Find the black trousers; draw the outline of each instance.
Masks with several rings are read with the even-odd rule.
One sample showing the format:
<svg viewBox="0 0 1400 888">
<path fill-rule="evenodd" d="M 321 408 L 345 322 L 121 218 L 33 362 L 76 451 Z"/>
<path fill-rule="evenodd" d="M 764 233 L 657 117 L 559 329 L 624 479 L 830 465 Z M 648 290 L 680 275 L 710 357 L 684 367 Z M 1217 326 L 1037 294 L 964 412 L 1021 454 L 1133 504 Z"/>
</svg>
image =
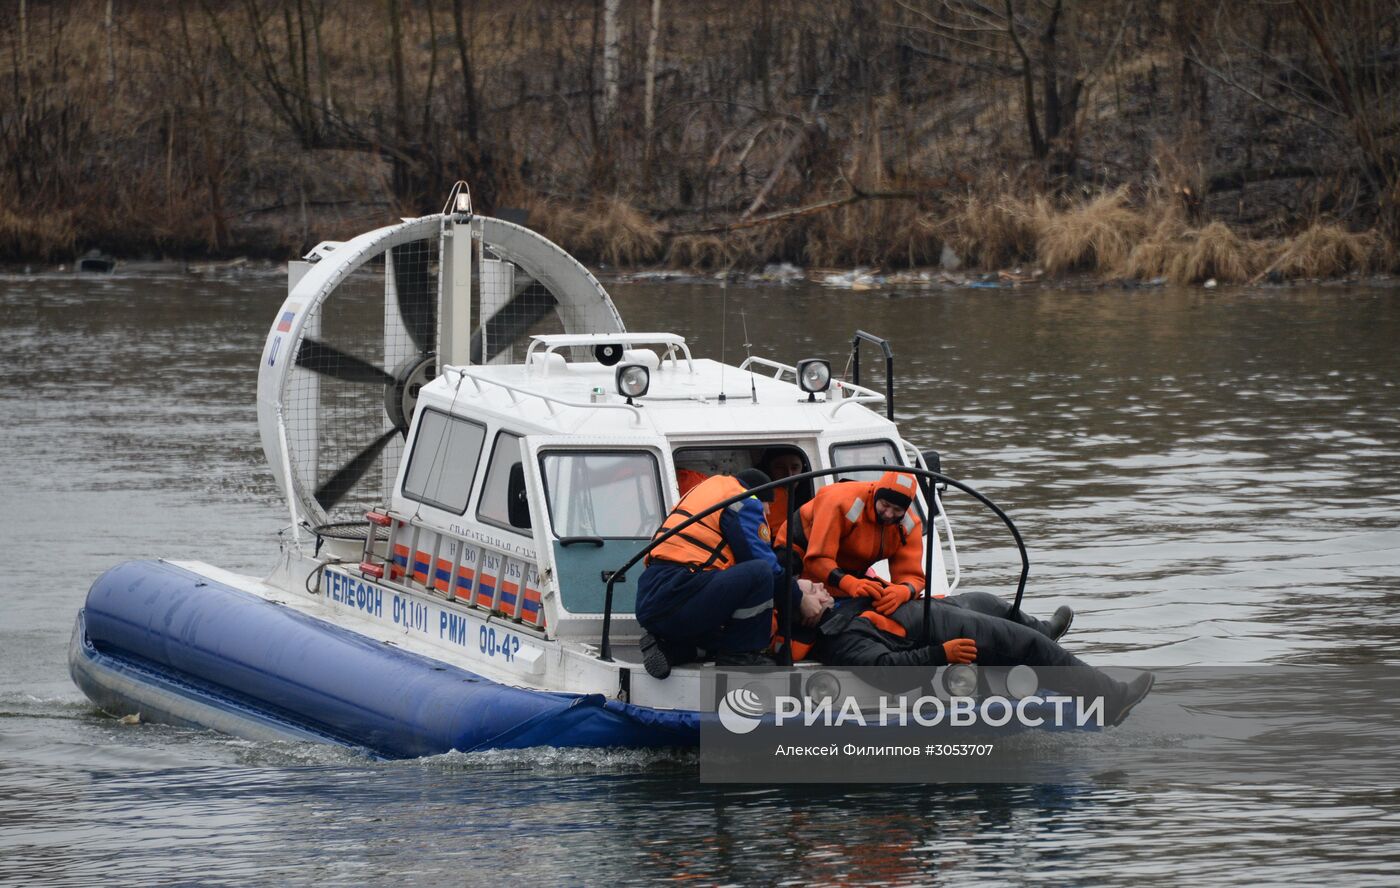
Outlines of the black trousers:
<svg viewBox="0 0 1400 888">
<path fill-rule="evenodd" d="M 822 624 L 812 655 L 825 664 L 840 667 L 923 667 L 944 665 L 947 661 L 941 644 L 956 638 L 971 638 L 977 645 L 977 664 L 1006 668 L 1023 664 L 1042 671 L 1043 686 L 1057 691 L 1089 697 L 1103 696 L 1112 703 L 1124 693 L 1125 685 L 1079 659 L 1042 632 L 1023 623 L 981 613 L 945 599 L 932 600 L 928 632 L 924 632 L 924 601 L 916 599 L 900 606 L 891 617 L 906 629 L 906 637 L 882 631 L 855 613 L 855 608 L 843 608 Z"/>
<path fill-rule="evenodd" d="M 1028 615 L 1024 610 L 1017 612 L 1016 616 L 1011 616 L 1011 604 L 998 596 L 984 592 L 968 592 L 944 597 L 941 601 L 954 604 L 969 610 L 991 616 L 1012 620 L 1043 635 L 1050 636 L 1050 630 L 1047 622 Z"/>
</svg>

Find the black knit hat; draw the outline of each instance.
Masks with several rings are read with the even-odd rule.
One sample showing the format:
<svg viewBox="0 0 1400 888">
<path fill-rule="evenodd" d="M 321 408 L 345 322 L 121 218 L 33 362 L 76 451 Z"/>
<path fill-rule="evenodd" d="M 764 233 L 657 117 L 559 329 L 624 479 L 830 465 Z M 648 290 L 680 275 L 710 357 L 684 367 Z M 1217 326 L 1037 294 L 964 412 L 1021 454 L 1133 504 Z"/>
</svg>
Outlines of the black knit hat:
<svg viewBox="0 0 1400 888">
<path fill-rule="evenodd" d="M 739 472 L 735 478 L 748 490 L 771 482 L 770 476 L 762 470 L 755 468 L 749 468 Z M 772 502 L 774 490 L 770 489 L 754 495 L 759 499 L 765 502 Z"/>
</svg>

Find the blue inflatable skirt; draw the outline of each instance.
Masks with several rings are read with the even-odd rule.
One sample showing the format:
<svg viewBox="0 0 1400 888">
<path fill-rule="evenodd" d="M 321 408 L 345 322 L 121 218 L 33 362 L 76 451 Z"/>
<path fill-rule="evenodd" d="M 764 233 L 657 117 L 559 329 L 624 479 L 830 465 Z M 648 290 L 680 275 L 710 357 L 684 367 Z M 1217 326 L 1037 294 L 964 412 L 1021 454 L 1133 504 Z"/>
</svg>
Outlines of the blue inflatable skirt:
<svg viewBox="0 0 1400 888">
<path fill-rule="evenodd" d="M 509 687 L 465 670 L 387 645 L 227 586 L 163 561 L 132 561 L 113 568 L 95 582 L 78 617 L 70 650 L 70 670 L 77 685 L 100 707 L 115 714 L 139 713 L 148 720 L 210 728 L 245 737 L 309 740 L 363 748 L 379 757 L 404 758 L 473 750 L 534 747 L 656 747 L 697 745 L 700 713 L 641 708 L 596 695 L 563 694 Z"/>
</svg>

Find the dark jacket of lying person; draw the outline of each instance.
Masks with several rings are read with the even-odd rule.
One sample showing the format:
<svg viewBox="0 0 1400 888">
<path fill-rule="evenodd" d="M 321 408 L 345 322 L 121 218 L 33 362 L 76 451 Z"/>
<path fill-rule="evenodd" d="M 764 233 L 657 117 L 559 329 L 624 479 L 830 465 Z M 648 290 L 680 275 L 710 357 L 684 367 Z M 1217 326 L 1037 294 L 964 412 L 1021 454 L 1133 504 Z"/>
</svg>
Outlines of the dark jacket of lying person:
<svg viewBox="0 0 1400 888">
<path fill-rule="evenodd" d="M 925 631 L 923 600 L 907 601 L 887 616 L 868 610 L 858 601 L 843 602 L 827 614 L 813 636 L 812 657 L 832 666 L 922 667 L 974 662 L 988 666 L 1009 668 L 1023 663 L 1039 671 L 1048 686 L 1059 692 L 1088 698 L 1103 697 L 1106 724 L 1117 725 L 1150 690 L 1154 679 L 1146 672 L 1130 682 L 1119 681 L 1079 659 L 1046 634 L 1011 620 L 974 611 L 936 598 L 929 605 L 929 624 Z"/>
<path fill-rule="evenodd" d="M 672 665 L 695 660 L 706 651 L 721 665 L 773 665 L 773 660 L 763 653 L 769 645 L 774 607 L 800 606 L 802 595 L 794 579 L 781 589 L 783 571 L 773 550 L 761 498 L 751 495 L 704 517 L 651 550 L 638 586 L 636 616 L 643 630 L 642 657 L 649 675 L 666 678 Z M 758 469 L 746 469 L 736 476 L 718 475 L 708 478 L 685 495 L 664 521 L 653 540 L 708 508 L 746 490 L 769 482 L 768 476 Z"/>
</svg>

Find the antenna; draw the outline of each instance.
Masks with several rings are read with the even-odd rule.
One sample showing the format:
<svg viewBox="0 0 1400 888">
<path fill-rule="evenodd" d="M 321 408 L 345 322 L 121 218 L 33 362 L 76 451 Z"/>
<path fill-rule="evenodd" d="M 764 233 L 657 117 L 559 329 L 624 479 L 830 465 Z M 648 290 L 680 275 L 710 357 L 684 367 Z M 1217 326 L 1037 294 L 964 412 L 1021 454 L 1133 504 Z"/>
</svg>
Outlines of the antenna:
<svg viewBox="0 0 1400 888">
<path fill-rule="evenodd" d="M 721 353 L 721 363 L 720 392 L 717 399 L 721 404 L 727 400 L 724 388 L 724 382 L 726 350 L 727 314 L 727 298 L 729 273 L 733 266 L 733 262 L 725 269 L 721 280 L 722 298 Z"/>
<path fill-rule="evenodd" d="M 745 340 L 743 344 L 745 349 L 746 357 L 749 361 L 750 371 L 751 395 L 752 403 L 757 404 L 756 385 L 751 360 L 752 356 L 746 320 L 746 310 L 741 309 L 741 318 Z"/>
</svg>

